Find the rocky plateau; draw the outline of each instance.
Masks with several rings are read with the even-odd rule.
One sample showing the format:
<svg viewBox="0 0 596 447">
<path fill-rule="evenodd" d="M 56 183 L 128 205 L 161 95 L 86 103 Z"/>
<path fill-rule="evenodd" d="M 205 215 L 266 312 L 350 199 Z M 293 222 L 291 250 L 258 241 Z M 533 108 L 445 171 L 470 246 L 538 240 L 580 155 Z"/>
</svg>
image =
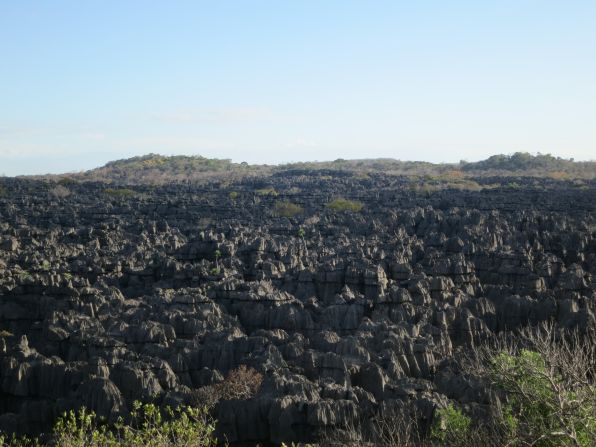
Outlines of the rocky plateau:
<svg viewBox="0 0 596 447">
<path fill-rule="evenodd" d="M 125 413 L 135 400 L 173 406 L 192 403 L 194 389 L 220 382 L 230 370 L 246 364 L 264 376 L 258 394 L 247 400 L 222 400 L 215 409 L 219 432 L 231 443 L 312 442 L 323 429 L 393 406 L 414 404 L 425 421 L 430 421 L 436 408 L 451 400 L 480 411 L 487 396 L 453 369 L 450 359 L 457 350 L 469 348 L 499 333 L 550 320 L 565 328 L 582 328 L 594 321 L 596 308 L 596 181 L 587 179 L 580 188 L 572 182 L 542 178 L 491 179 L 475 178 L 480 190 L 450 189 L 423 191 L 412 187 L 413 179 L 376 173 L 360 176 L 334 170 L 295 170 L 260 177 L 198 185 L 182 182 L 157 186 L 138 184 L 120 190 L 100 182 L 64 182 L 11 178 L 0 179 L 0 358 L 0 431 L 24 433 L 46 433 L 63 410 L 85 406 L 112 420 Z M 334 209 L 327 204 L 340 197 L 363 204 L 361 211 Z M 296 205 L 294 213 L 280 212 L 279 203 Z"/>
</svg>

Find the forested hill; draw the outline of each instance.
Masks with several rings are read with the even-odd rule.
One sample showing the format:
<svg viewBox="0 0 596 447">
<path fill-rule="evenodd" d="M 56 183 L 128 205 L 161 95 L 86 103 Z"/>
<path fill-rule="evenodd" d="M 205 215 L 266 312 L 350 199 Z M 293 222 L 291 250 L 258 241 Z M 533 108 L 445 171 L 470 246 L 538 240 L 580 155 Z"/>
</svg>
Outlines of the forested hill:
<svg viewBox="0 0 596 447">
<path fill-rule="evenodd" d="M 574 176 L 587 177 L 589 178 L 594 176 L 596 169 L 596 162 L 592 161 L 586 162 L 576 162 L 572 159 L 566 159 L 553 156 L 549 154 L 539 154 L 535 156 L 528 153 L 518 152 L 512 155 L 494 155 L 485 160 L 471 163 L 461 162 L 459 167 L 464 171 L 473 172 L 486 171 L 493 172 L 498 171 L 507 172 L 526 173 L 532 175 L 546 174 L 559 172 Z"/>
<path fill-rule="evenodd" d="M 403 161 L 392 159 L 371 159 L 349 160 L 339 159 L 332 161 L 316 162 L 304 162 L 279 165 L 252 165 L 244 162 L 235 163 L 228 159 L 212 159 L 200 156 L 166 156 L 154 154 L 113 161 L 102 167 L 80 173 L 60 175 L 80 181 L 101 181 L 110 183 L 133 184 L 143 183 L 158 184 L 173 182 L 205 182 L 213 180 L 233 180 L 253 176 L 261 177 L 276 174 L 318 171 L 346 172 L 355 175 L 366 175 L 377 172 L 392 175 L 402 175 L 418 177 L 451 177 L 455 178 L 505 176 L 522 176 L 549 177 L 557 179 L 592 179 L 596 177 L 596 161 L 580 162 L 542 154 L 535 155 L 519 152 L 512 155 L 494 155 L 483 161 L 473 162 L 463 161 L 451 164 L 439 164 L 417 161 Z"/>
</svg>

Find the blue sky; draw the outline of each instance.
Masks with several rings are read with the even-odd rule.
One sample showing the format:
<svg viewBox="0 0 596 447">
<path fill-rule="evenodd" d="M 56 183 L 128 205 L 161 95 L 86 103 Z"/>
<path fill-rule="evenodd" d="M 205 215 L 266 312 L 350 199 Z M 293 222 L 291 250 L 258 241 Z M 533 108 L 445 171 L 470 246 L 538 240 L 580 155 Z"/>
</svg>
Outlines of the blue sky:
<svg viewBox="0 0 596 447">
<path fill-rule="evenodd" d="M 0 0 L 0 175 L 76 171 L 102 165 L 107 161 L 152 152 L 167 154 L 193 154 L 259 163 L 377 157 L 437 161 L 479 160 L 496 153 L 540 152 L 579 159 L 596 159 L 596 2 L 592 0 L 408 1 L 290 0 L 279 1 L 119 1 Z"/>
</svg>

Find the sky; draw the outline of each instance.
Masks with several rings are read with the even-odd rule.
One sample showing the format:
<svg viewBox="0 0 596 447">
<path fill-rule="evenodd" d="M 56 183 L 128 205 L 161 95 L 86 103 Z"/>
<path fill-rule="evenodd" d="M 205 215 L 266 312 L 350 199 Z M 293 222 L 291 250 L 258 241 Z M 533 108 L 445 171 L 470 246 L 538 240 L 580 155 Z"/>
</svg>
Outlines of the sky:
<svg viewBox="0 0 596 447">
<path fill-rule="evenodd" d="M 281 0 L 140 1 L 118 0 L 0 0 L 0 175 L 72 172 L 100 166 L 111 160 L 150 153 L 195 155 L 269 164 L 297 161 L 385 157 L 438 162 L 476 161 L 497 153 L 540 152 L 578 160 L 596 159 L 596 0 L 405 1 L 397 0 Z"/>
</svg>

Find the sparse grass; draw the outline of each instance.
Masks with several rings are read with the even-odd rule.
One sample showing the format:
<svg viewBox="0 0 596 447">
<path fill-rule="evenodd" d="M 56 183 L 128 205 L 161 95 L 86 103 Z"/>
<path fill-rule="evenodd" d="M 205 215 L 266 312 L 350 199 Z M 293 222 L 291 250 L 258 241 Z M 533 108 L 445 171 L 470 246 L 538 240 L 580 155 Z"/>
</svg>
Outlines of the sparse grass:
<svg viewBox="0 0 596 447">
<path fill-rule="evenodd" d="M 276 202 L 274 210 L 275 214 L 281 217 L 293 217 L 300 214 L 303 214 L 304 210 L 301 206 L 287 201 L 283 201 L 281 202 Z"/>
<path fill-rule="evenodd" d="M 554 171 L 546 174 L 546 176 L 552 179 L 559 180 L 566 180 L 571 178 L 571 177 L 568 172 L 560 171 Z"/>
<path fill-rule="evenodd" d="M 327 207 L 332 210 L 338 212 L 344 211 L 355 212 L 359 212 L 363 209 L 363 204 L 357 201 L 354 201 L 342 198 L 337 198 L 327 204 Z"/>
<path fill-rule="evenodd" d="M 76 180 L 70 177 L 62 177 L 57 183 L 62 186 L 68 186 L 73 185 L 78 183 Z"/>
<path fill-rule="evenodd" d="M 105 188 L 103 192 L 108 195 L 115 197 L 130 197 L 136 194 L 135 193 L 134 191 L 128 188 Z"/>
<path fill-rule="evenodd" d="M 59 198 L 63 198 L 68 197 L 71 193 L 71 192 L 68 188 L 64 186 L 59 184 L 50 190 L 50 193 L 55 197 Z"/>
<path fill-rule="evenodd" d="M 471 179 L 467 179 L 461 171 L 451 170 L 439 176 L 425 176 L 420 179 L 421 183 L 412 183 L 410 187 L 413 190 L 419 193 L 428 194 L 438 191 L 448 189 L 452 189 L 474 191 L 479 191 L 488 188 L 494 188 L 496 185 L 488 185 L 484 186 Z"/>
<path fill-rule="evenodd" d="M 258 189 L 254 191 L 255 193 L 256 194 L 260 196 L 277 196 L 278 194 L 276 190 L 274 188 L 270 187 L 268 188 L 264 188 Z"/>
</svg>

